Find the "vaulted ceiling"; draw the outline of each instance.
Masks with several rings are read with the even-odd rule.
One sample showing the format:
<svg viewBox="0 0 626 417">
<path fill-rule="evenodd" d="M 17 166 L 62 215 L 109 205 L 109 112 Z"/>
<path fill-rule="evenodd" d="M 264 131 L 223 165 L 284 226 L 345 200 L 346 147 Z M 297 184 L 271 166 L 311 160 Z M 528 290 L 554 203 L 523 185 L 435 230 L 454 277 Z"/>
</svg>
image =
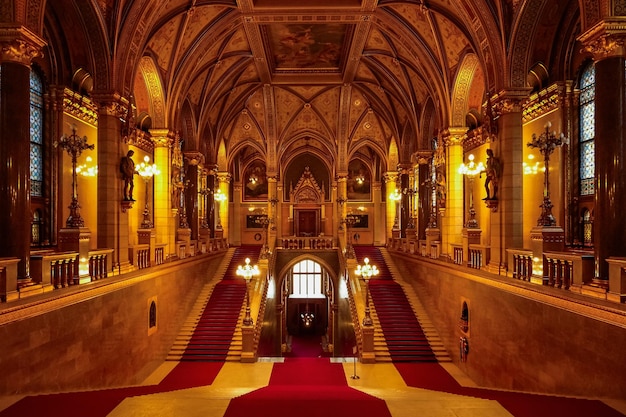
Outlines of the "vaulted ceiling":
<svg viewBox="0 0 626 417">
<path fill-rule="evenodd" d="M 534 6 L 562 19 L 540 26 L 546 45 L 552 45 L 557 36 L 572 38 L 580 18 L 577 0 L 541 1 L 445 0 L 413 1 L 369 0 L 209 0 L 131 1 L 99 0 L 99 11 L 109 39 L 104 48 L 111 56 L 108 72 L 84 63 L 95 76 L 107 75 L 108 88 L 133 97 L 139 113 L 148 113 L 152 119 L 152 127 L 178 130 L 190 148 L 202 151 L 211 162 L 218 162 L 221 154 L 258 154 L 274 166 L 276 159 L 297 151 L 305 142 L 344 170 L 349 157 L 360 151 L 363 158 L 378 156 L 391 162 L 405 162 L 415 150 L 425 148 L 437 129 L 457 125 L 471 109 L 479 112 L 487 94 L 507 86 L 509 44 L 520 35 L 521 15 Z M 80 1 L 58 0 L 49 2 L 48 19 L 58 19 L 60 27 L 70 25 L 72 16 L 86 14 Z M 72 67 L 90 59 L 73 49 Z M 524 51 L 525 59 L 547 60 Z M 545 55 L 564 53 L 547 49 Z M 533 17 L 532 22 L 543 22 L 541 17 Z M 86 29 L 87 38 L 96 37 Z"/>
</svg>

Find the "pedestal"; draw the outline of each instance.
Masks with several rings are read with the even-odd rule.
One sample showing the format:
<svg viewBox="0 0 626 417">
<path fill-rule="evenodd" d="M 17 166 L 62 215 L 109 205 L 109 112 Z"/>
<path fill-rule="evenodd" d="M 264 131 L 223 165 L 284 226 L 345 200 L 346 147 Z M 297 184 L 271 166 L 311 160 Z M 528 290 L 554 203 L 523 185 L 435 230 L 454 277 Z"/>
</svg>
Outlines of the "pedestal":
<svg viewBox="0 0 626 417">
<path fill-rule="evenodd" d="M 185 247 L 185 257 L 189 256 L 191 253 L 190 249 L 191 235 L 191 229 L 187 228 L 179 228 L 177 231 L 177 241 L 182 242 L 184 242 L 183 243 Z M 179 256 L 180 258 L 180 253 Z"/>
<path fill-rule="evenodd" d="M 242 345 L 241 362 L 249 363 L 256 362 L 256 353 L 254 350 L 254 326 L 242 326 Z"/>
<path fill-rule="evenodd" d="M 626 258 L 622 257 L 610 257 L 606 260 L 609 266 L 609 290 L 607 294 L 607 300 L 614 301 L 620 303 L 626 302 Z"/>
<path fill-rule="evenodd" d="M 137 234 L 138 232 L 138 244 L 149 244 L 149 262 L 151 266 L 155 266 L 155 257 L 156 237 L 156 233 L 154 229 L 148 228 L 150 229 L 138 229 Z"/>
<path fill-rule="evenodd" d="M 463 262 L 466 267 L 469 263 L 469 245 L 480 244 L 482 230 L 479 228 L 463 228 L 462 231 L 463 256 Z"/>
<path fill-rule="evenodd" d="M 374 326 L 362 326 L 362 342 L 361 363 L 375 363 L 374 340 Z"/>
<path fill-rule="evenodd" d="M 533 258 L 539 261 L 542 268 L 541 279 L 543 284 L 547 283 L 548 278 L 546 274 L 548 267 L 543 257 L 544 252 L 564 252 L 564 231 L 561 227 L 555 226 L 537 226 L 531 229 L 531 247 L 533 254 Z M 533 265 L 533 270 L 535 270 L 536 265 Z M 537 278 L 534 273 L 533 274 L 533 278 Z"/>
<path fill-rule="evenodd" d="M 7 302 L 15 300 L 19 298 L 19 294 L 17 290 L 17 270 L 20 259 L 18 258 L 0 258 L 0 302 Z"/>
<path fill-rule="evenodd" d="M 210 229 L 206 227 L 201 227 L 199 230 L 199 240 L 200 248 L 199 249 L 201 253 L 205 253 L 209 251 L 210 233 Z"/>
<path fill-rule="evenodd" d="M 91 233 L 87 227 L 81 227 L 77 228 L 62 228 L 59 232 L 58 247 L 61 252 L 78 252 L 78 275 L 73 278 L 75 284 L 83 284 L 91 281 L 91 278 L 89 274 L 89 254 Z"/>
</svg>

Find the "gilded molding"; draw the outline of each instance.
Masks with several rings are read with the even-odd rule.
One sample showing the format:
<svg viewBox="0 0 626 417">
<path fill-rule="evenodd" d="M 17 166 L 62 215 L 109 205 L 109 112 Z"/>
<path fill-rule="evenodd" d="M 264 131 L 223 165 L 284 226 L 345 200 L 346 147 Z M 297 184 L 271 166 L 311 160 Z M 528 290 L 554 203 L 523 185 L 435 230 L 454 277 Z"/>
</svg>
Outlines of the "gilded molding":
<svg viewBox="0 0 626 417">
<path fill-rule="evenodd" d="M 626 56 L 626 51 L 624 47 L 626 36 L 626 22 L 621 18 L 606 18 L 577 38 L 584 46 L 584 51 L 592 54 L 595 61 L 597 61 L 611 57 Z"/>
<path fill-rule="evenodd" d="M 430 150 L 422 150 L 420 151 L 416 151 L 411 157 L 412 162 L 418 165 L 429 165 L 434 156 L 434 152 Z"/>
<path fill-rule="evenodd" d="M 523 123 L 536 119 L 560 107 L 564 107 L 566 90 L 564 83 L 555 83 L 535 94 L 531 95 L 526 103 L 524 103 L 522 114 L 522 119 Z"/>
<path fill-rule="evenodd" d="M 383 179 L 386 184 L 392 182 L 397 182 L 399 177 L 399 176 L 398 172 L 397 172 L 390 171 L 383 174 Z"/>
<path fill-rule="evenodd" d="M 168 148 L 172 146 L 173 142 L 172 132 L 168 129 L 150 129 L 149 131 L 155 148 L 163 148 L 167 147 Z"/>
<path fill-rule="evenodd" d="M 63 92 L 63 98 L 62 102 L 63 112 L 69 114 L 90 125 L 96 127 L 98 122 L 98 107 L 90 99 L 75 92 L 66 87 Z"/>
<path fill-rule="evenodd" d="M 32 60 L 43 55 L 42 51 L 46 44 L 46 42 L 24 27 L 10 27 L 6 28 L 0 28 L 0 62 L 10 62 L 22 64 L 30 67 Z"/>
<path fill-rule="evenodd" d="M 200 164 L 204 164 L 205 158 L 203 154 L 201 152 L 197 151 L 186 151 L 182 154 L 184 155 L 184 159 L 189 165 L 196 166 Z"/>
<path fill-rule="evenodd" d="M 230 173 L 222 171 L 217 173 L 217 178 L 219 183 L 230 183 L 232 179 L 232 175 Z"/>
<path fill-rule="evenodd" d="M 508 90 L 504 90 L 492 97 L 492 113 L 495 119 L 503 115 L 522 112 L 523 104 L 526 100 L 530 91 L 530 88 L 519 88 L 521 89 Z"/>
</svg>

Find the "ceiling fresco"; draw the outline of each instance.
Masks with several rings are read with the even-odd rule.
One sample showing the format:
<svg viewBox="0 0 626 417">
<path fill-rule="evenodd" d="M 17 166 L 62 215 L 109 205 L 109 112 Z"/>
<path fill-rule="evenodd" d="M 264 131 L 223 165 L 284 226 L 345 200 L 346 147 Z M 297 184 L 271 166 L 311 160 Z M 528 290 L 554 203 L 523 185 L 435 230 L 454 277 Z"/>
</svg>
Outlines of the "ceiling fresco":
<svg viewBox="0 0 626 417">
<path fill-rule="evenodd" d="M 166 126 L 152 126 L 185 132 L 206 154 L 207 161 L 217 161 L 223 149 L 231 161 L 246 140 L 250 140 L 259 157 L 274 164 L 289 152 L 299 152 L 292 144 L 305 137 L 314 138 L 328 165 L 347 172 L 349 159 L 360 152 L 374 153 L 390 163 L 408 161 L 420 143 L 459 120 L 458 113 L 479 109 L 487 96 L 505 87 L 509 63 L 530 61 L 544 55 L 554 55 L 555 66 L 568 57 L 550 49 L 554 39 L 577 29 L 577 0 L 540 1 L 448 0 L 226 0 L 218 2 L 210 0 L 100 0 L 99 27 L 106 28 L 107 45 L 99 55 L 113 63 L 110 89 L 126 97 L 134 97 L 138 112 L 155 113 L 155 100 L 162 104 L 158 121 Z M 49 0 L 46 21 L 58 23 L 60 27 L 73 27 L 85 5 L 78 0 Z M 541 39 L 534 51 L 506 49 L 514 37 L 532 39 L 535 26 Z M 87 65 L 90 59 L 77 48 L 70 48 L 72 66 L 85 66 L 90 73 L 98 75 L 101 63 Z M 474 70 L 462 67 L 470 55 L 480 63 Z M 464 100 L 454 96 L 458 85 L 463 85 Z M 79 32 L 66 34 L 65 42 L 81 36 Z M 557 22 L 549 16 L 569 16 L 567 21 Z M 161 88 L 143 84 L 161 82 Z M 104 83 L 95 76 L 96 85 Z"/>
</svg>

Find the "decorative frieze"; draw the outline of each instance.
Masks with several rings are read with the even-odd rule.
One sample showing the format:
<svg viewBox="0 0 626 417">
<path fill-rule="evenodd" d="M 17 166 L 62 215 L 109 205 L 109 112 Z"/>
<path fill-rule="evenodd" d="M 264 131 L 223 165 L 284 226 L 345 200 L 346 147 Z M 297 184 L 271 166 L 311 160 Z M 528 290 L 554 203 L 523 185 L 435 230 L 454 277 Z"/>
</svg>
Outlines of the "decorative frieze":
<svg viewBox="0 0 626 417">
<path fill-rule="evenodd" d="M 522 120 L 524 123 L 538 118 L 552 111 L 564 106 L 565 102 L 566 87 L 564 83 L 555 83 L 540 91 L 531 95 L 527 101 L 523 106 L 522 116 Z"/>
<path fill-rule="evenodd" d="M 0 62 L 12 62 L 22 64 L 30 67 L 31 63 L 33 59 L 42 56 L 42 50 L 46 44 L 44 40 L 40 38 L 29 30 L 23 27 L 7 27 L 5 28 L 0 28 Z"/>
<path fill-rule="evenodd" d="M 88 98 L 67 88 L 65 88 L 63 92 L 63 112 L 69 114 L 96 128 L 98 120 L 98 107 Z"/>
</svg>

